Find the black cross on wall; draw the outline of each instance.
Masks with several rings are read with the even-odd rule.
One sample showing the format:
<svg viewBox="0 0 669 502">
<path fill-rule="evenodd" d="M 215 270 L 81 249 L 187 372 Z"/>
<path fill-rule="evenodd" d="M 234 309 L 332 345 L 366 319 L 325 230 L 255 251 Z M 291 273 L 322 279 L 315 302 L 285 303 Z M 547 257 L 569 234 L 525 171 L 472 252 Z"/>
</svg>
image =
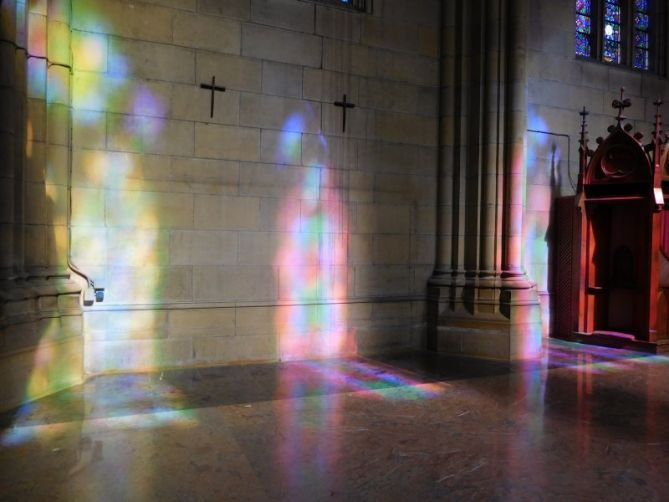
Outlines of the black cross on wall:
<svg viewBox="0 0 669 502">
<path fill-rule="evenodd" d="M 347 101 L 347 95 L 343 93 L 343 97 L 342 101 L 334 101 L 334 105 L 338 107 L 342 107 L 343 118 L 342 119 L 342 132 L 345 132 L 346 128 L 346 113 L 348 108 L 354 108 L 356 105 Z"/>
<path fill-rule="evenodd" d="M 210 117 L 214 118 L 213 117 L 214 113 L 215 91 L 225 92 L 226 88 L 222 86 L 216 86 L 215 81 L 215 76 L 212 76 L 212 80 L 210 85 L 205 83 L 200 84 L 200 88 L 207 89 L 211 90 L 210 113 Z"/>
</svg>

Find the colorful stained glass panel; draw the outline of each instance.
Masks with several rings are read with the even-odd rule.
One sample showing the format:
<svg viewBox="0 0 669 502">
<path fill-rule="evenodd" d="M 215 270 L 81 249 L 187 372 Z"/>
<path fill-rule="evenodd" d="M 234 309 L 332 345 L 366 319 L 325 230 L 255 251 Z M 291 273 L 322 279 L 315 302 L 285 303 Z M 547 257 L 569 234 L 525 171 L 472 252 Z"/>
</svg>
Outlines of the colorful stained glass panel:
<svg viewBox="0 0 669 502">
<path fill-rule="evenodd" d="M 590 57 L 591 53 L 590 39 L 588 35 L 583 33 L 577 32 L 576 35 L 575 46 L 576 50 L 575 51 L 577 55 L 581 56 Z"/>
<path fill-rule="evenodd" d="M 606 39 L 604 42 L 603 57 L 604 61 L 614 63 L 620 63 L 620 44 L 614 40 L 610 40 Z"/>
<path fill-rule="evenodd" d="M 605 12 L 604 16 L 605 20 L 609 23 L 620 24 L 620 15 L 621 11 L 620 6 L 609 3 L 605 3 Z"/>
<path fill-rule="evenodd" d="M 634 34 L 634 44 L 636 47 L 643 48 L 647 49 L 649 46 L 649 36 L 647 32 L 636 31 Z"/>
<path fill-rule="evenodd" d="M 635 0 L 635 10 L 643 12 L 647 12 L 648 10 L 648 0 Z"/>
<path fill-rule="evenodd" d="M 637 12 L 634 16 L 634 25 L 636 29 L 648 30 L 649 24 L 649 16 L 646 14 L 642 14 L 644 13 Z"/>
<path fill-rule="evenodd" d="M 588 14 L 588 16 L 591 12 L 591 0 L 577 0 L 576 3 L 576 11 L 581 14 Z"/>
<path fill-rule="evenodd" d="M 581 15 L 576 15 L 576 28 L 578 32 L 587 33 L 591 33 L 591 18 L 587 16 Z"/>
<path fill-rule="evenodd" d="M 639 69 L 648 70 L 649 68 L 649 51 L 645 49 L 636 47 L 634 50 L 634 57 L 633 64 L 635 68 Z"/>
<path fill-rule="evenodd" d="M 606 24 L 604 30 L 604 40 L 609 41 L 620 42 L 620 26 L 613 24 Z"/>
</svg>

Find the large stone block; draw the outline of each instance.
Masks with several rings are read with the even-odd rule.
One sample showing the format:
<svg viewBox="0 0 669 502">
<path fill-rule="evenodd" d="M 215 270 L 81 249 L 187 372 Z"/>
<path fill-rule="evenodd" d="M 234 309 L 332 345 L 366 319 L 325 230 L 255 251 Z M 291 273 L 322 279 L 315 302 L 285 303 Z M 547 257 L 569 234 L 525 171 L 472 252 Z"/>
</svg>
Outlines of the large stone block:
<svg viewBox="0 0 669 502">
<path fill-rule="evenodd" d="M 376 201 L 381 202 L 410 203 L 418 204 L 425 201 L 431 201 L 436 200 L 436 183 L 434 177 L 408 175 L 394 174 L 376 174 L 374 186 Z"/>
<path fill-rule="evenodd" d="M 73 68 L 80 71 L 103 72 L 107 72 L 108 40 L 108 35 L 75 30 L 72 33 L 72 60 Z"/>
<path fill-rule="evenodd" d="M 174 11 L 168 8 L 125 0 L 107 0 L 96 3 L 94 11 L 91 10 L 90 0 L 73 0 L 72 27 L 78 30 L 116 35 L 131 38 L 160 42 L 172 42 L 172 19 Z"/>
<path fill-rule="evenodd" d="M 277 359 L 277 344 L 275 336 L 261 335 L 259 336 L 233 337 L 225 337 L 217 339 L 216 356 L 217 361 L 228 363 L 235 362 L 268 361 L 273 361 Z"/>
<path fill-rule="evenodd" d="M 374 263 L 383 265 L 404 264 L 409 264 L 410 260 L 410 247 L 411 241 L 409 236 L 401 235 L 377 235 L 374 239 Z"/>
<path fill-rule="evenodd" d="M 172 231 L 169 241 L 169 259 L 171 264 L 176 265 L 221 265 L 237 263 L 238 247 L 238 237 L 236 232 L 178 230 L 180 231 Z"/>
<path fill-rule="evenodd" d="M 239 54 L 241 50 L 241 24 L 237 21 L 229 20 L 183 12 L 179 12 L 174 15 L 173 26 L 173 40 L 177 45 L 226 53 Z"/>
<path fill-rule="evenodd" d="M 115 75 L 128 78 L 132 76 L 173 82 L 188 83 L 194 83 L 195 73 L 195 54 L 193 50 L 174 46 L 112 37 L 109 42 L 108 71 L 111 75 Z"/>
<path fill-rule="evenodd" d="M 341 137 L 320 135 L 302 134 L 302 161 L 304 165 L 311 166 L 316 166 L 340 169 L 354 170 L 357 166 L 357 162 L 358 142 L 347 138 Z"/>
<path fill-rule="evenodd" d="M 251 20 L 256 23 L 309 33 L 313 33 L 314 29 L 314 5 L 304 2 L 296 2 L 293 0 L 251 0 Z"/>
<path fill-rule="evenodd" d="M 72 188 L 72 225 L 101 225 L 105 220 L 105 200 L 104 191 L 99 189 L 76 188 Z"/>
<path fill-rule="evenodd" d="M 169 337 L 178 337 L 193 336 L 197 337 L 208 336 L 233 336 L 235 327 L 235 318 L 236 316 L 234 308 L 200 308 L 196 309 L 177 309 L 168 311 L 169 327 Z"/>
<path fill-rule="evenodd" d="M 193 132 L 195 127 L 192 122 L 162 119 L 158 118 L 127 115 L 108 114 L 107 121 L 107 146 L 112 149 L 129 152 L 189 156 L 193 154 L 194 146 Z"/>
<path fill-rule="evenodd" d="M 73 146 L 84 148 L 104 148 L 106 144 L 106 113 L 93 111 L 79 110 L 73 110 Z"/>
<path fill-rule="evenodd" d="M 123 266 L 140 267 L 144 265 L 151 266 L 167 266 L 170 262 L 168 253 L 170 238 L 170 230 L 155 228 L 139 228 L 135 227 L 125 228 L 107 228 L 107 235 L 106 253 L 107 259 L 106 263 L 111 266 Z"/>
<path fill-rule="evenodd" d="M 301 207 L 301 201 L 296 198 L 281 199 L 277 198 L 260 198 L 260 212 L 258 228 L 265 231 L 294 231 L 295 219 L 299 218 Z"/>
<path fill-rule="evenodd" d="M 435 59 L 421 56 L 398 52 L 382 50 L 376 50 L 375 55 L 377 74 L 378 77 L 406 82 L 418 85 L 431 86 L 437 86 L 439 82 L 438 74 L 439 70 L 439 62 Z"/>
<path fill-rule="evenodd" d="M 254 197 L 233 197 L 202 195 L 195 195 L 195 227 L 199 229 L 244 230 L 254 230 L 258 228 L 259 212 L 259 200 Z"/>
<path fill-rule="evenodd" d="M 165 227 L 176 228 L 188 228 L 193 226 L 193 195 L 155 192 L 127 191 L 107 191 L 106 196 L 106 207 L 105 218 L 108 226 L 127 226 L 145 228 Z"/>
<path fill-rule="evenodd" d="M 290 164 L 297 165 L 301 164 L 301 134 L 297 132 L 266 130 L 261 131 L 261 160 L 264 162 L 282 164 Z"/>
<path fill-rule="evenodd" d="M 23 240 L 25 252 L 25 266 L 45 267 L 47 265 L 46 248 L 46 237 L 47 227 L 44 225 L 24 225 Z"/>
<path fill-rule="evenodd" d="M 172 180 L 186 183 L 193 192 L 204 193 L 234 195 L 238 194 L 239 168 L 239 162 L 211 159 L 189 158 L 171 158 L 170 163 L 170 176 Z"/>
<path fill-rule="evenodd" d="M 170 113 L 170 102 L 172 94 L 172 85 L 167 82 L 140 80 L 118 76 L 110 76 L 102 73 L 84 72 L 75 72 L 73 80 L 73 94 L 72 99 L 73 107 L 77 110 L 96 110 L 102 112 L 126 113 L 136 115 L 145 115 L 153 117 L 168 117 Z"/>
<path fill-rule="evenodd" d="M 86 373 L 93 374 L 115 371 L 142 371 L 182 366 L 192 362 L 193 344 L 191 338 L 175 338 L 173 339 L 143 340 L 107 341 L 87 340 L 85 366 Z"/>
<path fill-rule="evenodd" d="M 349 264 L 354 265 L 362 264 L 367 265 L 372 265 L 374 258 L 374 236 L 367 234 L 350 234 L 348 241 L 348 260 Z"/>
<path fill-rule="evenodd" d="M 290 235 L 274 232 L 239 232 L 239 263 L 247 265 L 273 265 L 277 258 L 276 253 L 284 239 L 290 239 Z"/>
<path fill-rule="evenodd" d="M 360 144 L 358 149 L 359 153 L 359 158 L 358 162 L 361 169 L 373 172 L 388 172 L 409 173 L 416 172 L 419 168 L 420 163 L 418 149 L 415 145 L 390 144 L 385 142 L 367 141 Z"/>
<path fill-rule="evenodd" d="M 313 102 L 280 97 L 251 94 L 242 94 L 240 108 L 240 125 L 275 129 L 293 132 L 303 132 L 318 133 L 320 129 L 320 104 Z"/>
<path fill-rule="evenodd" d="M 321 67 L 321 55 L 322 39 L 315 36 L 252 24 L 247 24 L 242 27 L 242 54 L 246 56 L 275 61 L 314 67 Z"/>
<path fill-rule="evenodd" d="M 394 112 L 415 113 L 418 111 L 418 103 L 419 87 L 403 83 L 370 78 L 360 80 L 360 93 L 359 104 L 363 107 L 385 110 Z"/>
<path fill-rule="evenodd" d="M 355 214 L 353 222 L 353 228 L 355 232 L 362 233 L 386 233 L 407 234 L 410 232 L 411 218 L 411 211 L 409 206 L 402 205 L 374 204 L 357 204 L 355 210 Z"/>
<path fill-rule="evenodd" d="M 416 236 L 412 236 L 411 241 L 411 260 L 413 264 L 428 265 L 432 265 L 435 263 L 436 247 L 436 237 L 432 235 L 418 235 Z"/>
<path fill-rule="evenodd" d="M 72 249 L 71 253 L 73 262 L 82 266 L 101 265 L 106 264 L 108 251 L 107 248 L 107 233 L 105 228 L 101 227 L 83 227 L 79 226 L 72 229 Z"/>
<path fill-rule="evenodd" d="M 68 24 L 59 20 L 49 19 L 47 27 L 47 52 L 50 62 L 59 64 L 68 65 L 71 63 L 70 38 L 70 28 Z"/>
<path fill-rule="evenodd" d="M 272 267 L 268 266 L 263 267 L 257 266 L 224 266 L 220 267 L 206 266 L 196 266 L 194 270 L 193 284 L 194 292 L 194 299 L 202 301 L 217 301 L 221 302 L 238 301 L 255 301 L 270 300 L 276 297 L 275 279 Z"/>
<path fill-rule="evenodd" d="M 257 164 L 242 164 L 240 174 L 240 194 L 245 195 L 268 196 L 282 198 L 317 199 L 319 195 L 319 174 L 317 169 L 313 168 L 276 165 L 272 164 Z"/>
<path fill-rule="evenodd" d="M 409 115 L 375 111 L 368 122 L 368 134 L 372 138 L 398 143 L 407 143 L 428 146 L 437 146 L 438 131 L 436 118 L 427 118 L 414 115 Z"/>
<path fill-rule="evenodd" d="M 265 306 L 252 306 L 248 307 L 238 307 L 236 315 L 236 331 L 237 335 L 242 337 L 258 335 L 271 335 L 277 332 L 278 320 L 284 317 L 279 315 L 280 309 L 291 308 L 289 307 Z"/>
<path fill-rule="evenodd" d="M 377 72 L 375 58 L 373 49 L 361 45 L 357 45 L 337 40 L 323 39 L 323 69 L 365 76 L 375 76 Z"/>
<path fill-rule="evenodd" d="M 260 130 L 253 128 L 214 125 L 195 123 L 195 156 L 202 157 L 234 160 L 255 161 L 259 159 L 260 151 Z"/>
<path fill-rule="evenodd" d="M 223 2 L 219 0 L 198 0 L 197 10 L 204 14 L 209 14 L 246 20 L 250 18 L 250 0 L 227 0 Z"/>
<path fill-rule="evenodd" d="M 384 296 L 408 294 L 410 290 L 411 282 L 411 267 L 398 265 L 379 266 L 367 266 L 361 265 L 355 267 L 355 289 L 354 291 L 356 296 Z"/>
<path fill-rule="evenodd" d="M 262 68 L 262 93 L 267 94 L 298 98 L 302 96 L 302 67 L 295 65 L 268 61 L 264 61 Z"/>
<path fill-rule="evenodd" d="M 440 6 L 441 2 L 438 0 L 422 0 L 419 2 L 408 3 L 402 0 L 384 0 L 383 5 L 383 16 L 388 19 L 410 23 L 415 23 L 426 26 L 438 27 L 441 19 L 440 14 Z"/>
<path fill-rule="evenodd" d="M 106 290 L 105 302 L 112 304 L 146 304 L 160 302 L 191 302 L 193 298 L 193 273 L 191 267 L 180 267 L 174 266 L 166 267 L 154 266 L 148 258 L 146 265 L 137 267 L 108 267 L 107 279 L 96 281 L 96 285 L 104 286 Z"/>
<path fill-rule="evenodd" d="M 316 5 L 316 34 L 331 38 L 345 40 L 359 43 L 361 34 L 361 17 L 359 14 L 345 11 L 324 6 Z"/>
<path fill-rule="evenodd" d="M 365 16 L 362 22 L 362 35 L 361 39 L 363 44 L 375 47 L 406 51 L 417 52 L 419 47 L 418 29 L 416 25 L 404 22 L 392 21 L 372 16 Z"/>
</svg>

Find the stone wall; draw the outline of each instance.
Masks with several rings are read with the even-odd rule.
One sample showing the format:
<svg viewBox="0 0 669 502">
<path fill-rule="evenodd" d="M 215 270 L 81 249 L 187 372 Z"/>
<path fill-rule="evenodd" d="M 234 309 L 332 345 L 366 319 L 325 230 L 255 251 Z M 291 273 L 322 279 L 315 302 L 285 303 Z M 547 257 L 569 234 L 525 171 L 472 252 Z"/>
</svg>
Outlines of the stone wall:
<svg viewBox="0 0 669 502">
<path fill-rule="evenodd" d="M 107 291 L 105 301 L 85 310 L 86 372 L 312 357 L 416 345 L 423 338 L 425 284 L 433 269 L 437 152 L 439 1 L 376 0 L 370 13 L 359 13 L 299 0 L 174 0 L 170 1 L 74 0 L 72 18 L 73 88 L 73 262 Z M 210 117 L 210 91 L 199 87 L 213 78 L 227 91 L 215 93 L 215 113 Z M 342 132 L 342 110 L 332 104 L 344 96 L 356 107 L 347 111 L 346 133 Z"/>
</svg>

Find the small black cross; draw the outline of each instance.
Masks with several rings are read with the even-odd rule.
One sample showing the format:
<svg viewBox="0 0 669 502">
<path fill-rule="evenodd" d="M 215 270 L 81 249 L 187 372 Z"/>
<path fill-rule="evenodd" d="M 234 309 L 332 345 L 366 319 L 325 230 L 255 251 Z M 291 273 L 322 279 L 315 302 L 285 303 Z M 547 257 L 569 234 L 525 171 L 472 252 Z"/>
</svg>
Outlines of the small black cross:
<svg viewBox="0 0 669 502">
<path fill-rule="evenodd" d="M 585 123 L 586 118 L 589 114 L 589 113 L 584 105 L 581 112 L 580 110 L 579 115 L 583 116 L 582 117 L 583 123 Z"/>
<path fill-rule="evenodd" d="M 346 126 L 346 112 L 347 108 L 354 108 L 355 104 L 348 102 L 347 101 L 347 95 L 343 93 L 343 97 L 342 101 L 335 101 L 334 104 L 335 106 L 342 107 L 343 118 L 342 123 L 342 132 L 345 132 Z"/>
<path fill-rule="evenodd" d="M 211 91 L 210 117 L 214 118 L 213 117 L 214 113 L 214 101 L 215 91 L 225 92 L 227 88 L 220 86 L 215 86 L 215 76 L 212 77 L 211 85 L 202 83 L 200 87 L 204 89 L 210 89 Z"/>
</svg>

